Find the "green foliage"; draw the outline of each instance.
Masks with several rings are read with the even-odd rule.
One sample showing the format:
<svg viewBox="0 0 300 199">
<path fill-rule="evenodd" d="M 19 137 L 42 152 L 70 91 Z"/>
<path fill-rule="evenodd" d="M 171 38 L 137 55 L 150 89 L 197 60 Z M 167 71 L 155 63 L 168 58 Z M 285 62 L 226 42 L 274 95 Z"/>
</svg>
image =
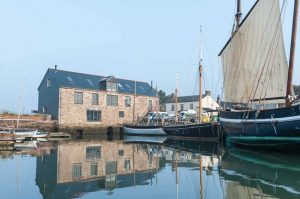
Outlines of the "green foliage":
<svg viewBox="0 0 300 199">
<path fill-rule="evenodd" d="M 2 110 L 1 113 L 3 115 L 16 115 L 16 113 L 6 110 Z"/>
</svg>

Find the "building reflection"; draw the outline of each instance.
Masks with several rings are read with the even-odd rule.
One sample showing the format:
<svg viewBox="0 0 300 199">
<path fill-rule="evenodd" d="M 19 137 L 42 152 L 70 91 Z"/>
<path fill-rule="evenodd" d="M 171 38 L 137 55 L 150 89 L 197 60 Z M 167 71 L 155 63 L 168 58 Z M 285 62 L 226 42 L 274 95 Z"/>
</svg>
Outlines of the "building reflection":
<svg viewBox="0 0 300 199">
<path fill-rule="evenodd" d="M 144 185 L 150 184 L 155 176 L 159 169 L 159 163 L 160 157 L 158 156 L 161 146 L 148 145 L 142 144 L 124 144 L 123 141 L 114 141 L 110 142 L 102 140 L 96 141 L 74 141 L 63 143 L 58 143 L 56 149 L 49 154 L 44 155 L 37 158 L 37 176 L 36 181 L 42 195 L 46 198 L 74 198 L 84 193 L 97 191 L 102 189 L 112 191 L 116 188 Z"/>
</svg>

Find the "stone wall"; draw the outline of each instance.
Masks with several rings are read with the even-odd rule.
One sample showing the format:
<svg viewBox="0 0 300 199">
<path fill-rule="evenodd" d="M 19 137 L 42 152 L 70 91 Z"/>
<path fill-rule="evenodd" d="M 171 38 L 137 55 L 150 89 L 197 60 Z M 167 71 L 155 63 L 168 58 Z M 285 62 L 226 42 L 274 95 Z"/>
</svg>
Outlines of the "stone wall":
<svg viewBox="0 0 300 199">
<path fill-rule="evenodd" d="M 133 121 L 133 109 L 134 95 L 114 92 L 104 91 L 84 90 L 69 88 L 60 88 L 59 101 L 59 122 L 60 126 L 72 126 L 85 127 L 114 126 L 121 125 L 124 123 L 129 123 Z M 135 105 L 135 116 L 138 117 L 144 116 L 148 110 L 148 101 L 152 99 L 152 109 L 156 111 L 156 105 L 158 105 L 158 98 L 154 97 L 146 96 L 136 96 Z M 101 111 L 101 121 L 97 122 L 87 122 L 87 110 L 97 110 Z M 112 95 L 118 95 L 118 106 L 107 106 L 106 98 L 107 94 Z M 83 92 L 83 104 L 74 104 L 74 91 Z M 92 105 L 92 93 L 99 93 L 99 105 Z M 131 96 L 131 107 L 125 107 L 125 96 Z M 119 118 L 119 111 L 124 111 L 124 118 Z"/>
</svg>

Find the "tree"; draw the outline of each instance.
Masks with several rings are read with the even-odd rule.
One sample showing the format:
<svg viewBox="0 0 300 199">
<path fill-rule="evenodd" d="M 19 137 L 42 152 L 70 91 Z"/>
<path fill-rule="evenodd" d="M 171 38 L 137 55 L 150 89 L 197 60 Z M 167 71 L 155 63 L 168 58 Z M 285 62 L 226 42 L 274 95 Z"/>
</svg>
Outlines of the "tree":
<svg viewBox="0 0 300 199">
<path fill-rule="evenodd" d="M 161 111 L 165 111 L 165 105 L 168 100 L 172 98 L 172 95 L 166 95 L 166 93 L 164 91 L 160 90 L 159 89 L 158 93 L 160 108 Z"/>
</svg>

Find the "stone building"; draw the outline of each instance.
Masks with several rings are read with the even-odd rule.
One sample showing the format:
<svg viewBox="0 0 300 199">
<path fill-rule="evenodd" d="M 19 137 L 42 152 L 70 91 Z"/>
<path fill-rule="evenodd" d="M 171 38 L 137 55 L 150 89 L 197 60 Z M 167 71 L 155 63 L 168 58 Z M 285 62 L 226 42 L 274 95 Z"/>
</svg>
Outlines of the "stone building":
<svg viewBox="0 0 300 199">
<path fill-rule="evenodd" d="M 181 111 L 194 110 L 198 112 L 199 106 L 199 95 L 194 95 L 190 96 L 182 96 L 178 97 L 177 102 L 177 111 Z M 212 98 L 211 93 L 210 91 L 206 91 L 204 95 L 202 97 L 202 107 L 204 111 L 211 110 L 216 110 L 219 106 L 219 104 Z M 170 114 L 175 114 L 175 100 L 173 99 L 166 101 L 166 112 L 168 112 Z"/>
<path fill-rule="evenodd" d="M 117 125 L 134 121 L 139 117 L 146 115 L 149 111 L 156 110 L 159 104 L 156 91 L 148 83 L 115 78 L 114 76 L 99 76 L 67 71 L 59 70 L 55 67 L 55 69 L 49 68 L 46 73 L 38 88 L 39 95 L 38 104 L 38 109 L 39 113 L 44 114 L 51 115 L 52 119 L 57 120 L 60 125 L 65 126 L 107 127 Z"/>
</svg>

